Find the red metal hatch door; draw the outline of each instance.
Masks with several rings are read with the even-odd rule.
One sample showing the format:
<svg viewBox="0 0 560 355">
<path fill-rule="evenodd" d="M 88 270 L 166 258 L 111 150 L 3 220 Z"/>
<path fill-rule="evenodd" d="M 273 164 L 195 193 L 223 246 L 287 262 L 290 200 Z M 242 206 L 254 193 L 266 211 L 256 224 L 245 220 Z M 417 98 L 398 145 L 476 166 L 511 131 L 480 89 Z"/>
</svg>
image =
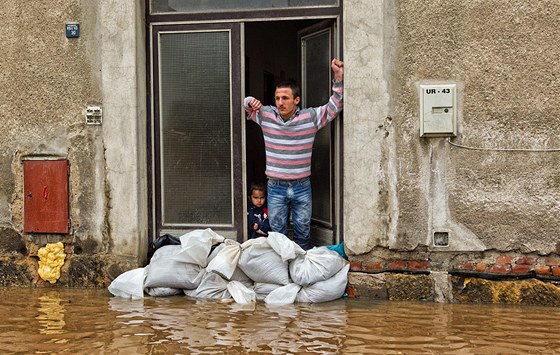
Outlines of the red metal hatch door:
<svg viewBox="0 0 560 355">
<path fill-rule="evenodd" d="M 68 233 L 70 228 L 69 223 L 69 162 L 66 158 L 61 160 L 27 160 L 23 161 L 24 167 L 24 232 L 33 233 Z"/>
</svg>

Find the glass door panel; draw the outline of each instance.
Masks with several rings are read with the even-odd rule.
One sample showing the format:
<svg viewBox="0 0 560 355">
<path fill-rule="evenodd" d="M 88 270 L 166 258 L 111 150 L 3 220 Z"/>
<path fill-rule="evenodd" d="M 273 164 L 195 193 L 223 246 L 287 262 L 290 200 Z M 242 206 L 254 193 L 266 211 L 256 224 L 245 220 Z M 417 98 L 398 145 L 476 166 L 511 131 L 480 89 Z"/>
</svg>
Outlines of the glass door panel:
<svg viewBox="0 0 560 355">
<path fill-rule="evenodd" d="M 237 48 L 233 50 L 232 43 L 238 44 L 239 35 L 230 28 L 216 28 L 205 30 L 200 25 L 191 30 L 183 30 L 189 26 L 176 26 L 170 30 L 156 29 L 153 37 L 156 44 L 154 80 L 154 141 L 156 204 L 156 228 L 160 230 L 180 231 L 205 228 L 240 231 L 242 227 L 241 173 L 240 164 L 233 163 L 240 159 L 239 123 L 233 119 L 233 112 L 239 113 L 240 104 L 233 104 L 232 96 L 239 94 L 239 78 L 239 70 L 234 70 L 232 63 L 240 63 L 231 59 L 240 52 Z"/>
</svg>

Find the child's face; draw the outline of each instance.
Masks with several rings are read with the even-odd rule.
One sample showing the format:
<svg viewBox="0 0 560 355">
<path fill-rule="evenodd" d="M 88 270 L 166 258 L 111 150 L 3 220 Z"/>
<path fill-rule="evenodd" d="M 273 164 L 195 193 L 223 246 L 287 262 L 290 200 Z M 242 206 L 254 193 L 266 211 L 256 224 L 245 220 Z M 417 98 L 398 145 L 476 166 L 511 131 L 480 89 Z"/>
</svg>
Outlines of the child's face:
<svg viewBox="0 0 560 355">
<path fill-rule="evenodd" d="M 266 198 L 264 191 L 258 190 L 253 190 L 250 196 L 250 201 L 257 207 L 261 207 L 264 205 Z"/>
</svg>

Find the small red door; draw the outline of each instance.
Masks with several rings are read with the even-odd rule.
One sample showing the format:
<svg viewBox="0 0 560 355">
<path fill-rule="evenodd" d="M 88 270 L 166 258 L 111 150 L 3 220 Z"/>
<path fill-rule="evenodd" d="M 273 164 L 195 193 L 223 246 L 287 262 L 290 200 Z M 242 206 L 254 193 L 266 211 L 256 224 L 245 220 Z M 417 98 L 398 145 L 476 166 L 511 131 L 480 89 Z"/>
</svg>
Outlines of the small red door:
<svg viewBox="0 0 560 355">
<path fill-rule="evenodd" d="M 65 159 L 60 160 L 24 160 L 24 232 L 33 233 L 69 233 L 69 221 L 69 161 Z"/>
</svg>

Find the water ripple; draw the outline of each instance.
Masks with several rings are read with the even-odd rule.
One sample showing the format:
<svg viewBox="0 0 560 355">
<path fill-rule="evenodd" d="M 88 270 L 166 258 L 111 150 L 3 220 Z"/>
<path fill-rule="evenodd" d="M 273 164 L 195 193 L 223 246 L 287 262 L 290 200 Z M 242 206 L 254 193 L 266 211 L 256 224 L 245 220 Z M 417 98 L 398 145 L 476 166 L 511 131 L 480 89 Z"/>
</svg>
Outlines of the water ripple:
<svg viewBox="0 0 560 355">
<path fill-rule="evenodd" d="M 0 289 L 0 296 L 3 301 L 0 307 L 4 320 L 0 326 L 0 348 L 3 353 L 81 354 L 114 353 L 138 354 L 155 353 L 198 354 L 458 354 L 560 354 L 560 340 L 556 328 L 560 320 L 560 310 L 556 308 L 520 306 L 437 304 L 427 303 L 383 302 L 359 299 L 344 299 L 322 304 L 299 304 L 283 306 L 270 306 L 261 302 L 245 305 L 222 301 L 195 299 L 182 296 L 129 300 L 113 297 L 105 290 L 29 289 Z"/>
</svg>

